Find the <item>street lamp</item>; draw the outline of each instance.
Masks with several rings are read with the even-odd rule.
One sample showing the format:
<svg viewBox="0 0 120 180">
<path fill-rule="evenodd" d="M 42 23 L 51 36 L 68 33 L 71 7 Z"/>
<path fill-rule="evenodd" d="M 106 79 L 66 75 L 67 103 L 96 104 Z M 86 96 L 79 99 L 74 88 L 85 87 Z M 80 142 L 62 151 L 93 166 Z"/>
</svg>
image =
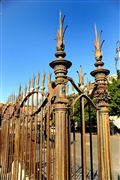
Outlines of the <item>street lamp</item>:
<svg viewBox="0 0 120 180">
<path fill-rule="evenodd" d="M 120 78 L 120 41 L 117 41 L 116 44 L 116 52 L 117 56 L 115 58 L 115 64 L 118 78 Z"/>
</svg>

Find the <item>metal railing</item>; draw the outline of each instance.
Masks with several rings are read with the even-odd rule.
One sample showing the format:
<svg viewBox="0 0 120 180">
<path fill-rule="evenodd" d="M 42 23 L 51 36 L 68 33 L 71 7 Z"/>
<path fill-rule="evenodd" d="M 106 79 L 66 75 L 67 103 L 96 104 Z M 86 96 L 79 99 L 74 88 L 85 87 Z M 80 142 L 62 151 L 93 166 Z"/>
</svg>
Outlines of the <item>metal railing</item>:
<svg viewBox="0 0 120 180">
<path fill-rule="evenodd" d="M 18 180 L 29 179 L 33 180 L 44 179 L 52 180 L 89 179 L 100 179 L 105 180 L 112 179 L 111 168 L 110 145 L 109 120 L 108 101 L 108 95 L 107 90 L 106 77 L 109 73 L 109 71 L 103 68 L 104 63 L 102 61 L 102 54 L 99 36 L 96 31 L 95 49 L 96 69 L 90 73 L 95 77 L 95 83 L 91 93 L 89 90 L 84 91 L 81 87 L 83 84 L 83 77 L 80 75 L 79 87 L 71 77 L 67 77 L 67 71 L 72 64 L 70 61 L 63 59 L 66 55 L 64 51 L 65 46 L 64 43 L 64 38 L 63 25 L 64 19 L 60 13 L 60 27 L 57 34 L 57 52 L 55 55 L 57 59 L 50 63 L 50 67 L 54 69 L 55 77 L 55 81 L 51 81 L 51 74 L 48 75 L 48 93 L 45 93 L 45 73 L 42 74 L 42 78 L 41 87 L 39 84 L 39 74 L 33 79 L 31 85 L 28 81 L 28 87 L 24 89 L 23 94 L 20 87 L 16 101 L 7 104 L 3 109 L 1 117 L 2 117 L 0 145 L 1 145 L 0 164 L 0 180 Z M 94 152 L 93 145 L 92 130 L 91 107 L 93 107 L 96 115 L 97 131 L 96 130 L 97 139 L 96 141 L 97 153 Z M 76 133 L 75 128 L 74 114 L 76 101 L 80 104 L 79 113 L 80 131 Z M 66 89 L 68 82 L 72 85 L 71 98 L 72 96 L 72 119 L 71 117 L 67 90 Z M 89 143 L 86 131 L 86 108 L 87 110 L 87 119 L 89 130 Z M 92 97 L 94 96 L 96 102 L 96 106 L 92 101 Z M 96 168 L 94 164 L 94 161 L 98 161 Z M 73 127 L 73 131 L 71 131 L 71 126 Z M 73 92 L 75 88 L 76 93 Z"/>
</svg>

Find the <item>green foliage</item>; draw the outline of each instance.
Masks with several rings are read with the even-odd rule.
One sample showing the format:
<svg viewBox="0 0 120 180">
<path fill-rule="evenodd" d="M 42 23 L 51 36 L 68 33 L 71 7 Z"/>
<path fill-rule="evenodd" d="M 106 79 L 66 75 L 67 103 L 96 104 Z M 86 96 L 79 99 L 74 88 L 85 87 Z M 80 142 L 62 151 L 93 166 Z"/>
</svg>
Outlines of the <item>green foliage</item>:
<svg viewBox="0 0 120 180">
<path fill-rule="evenodd" d="M 73 104 L 72 106 L 73 99 L 71 94 L 68 98 L 69 100 L 69 105 L 70 115 L 70 119 L 76 121 L 74 122 L 79 122 L 81 118 L 80 101 L 81 100 L 77 100 L 74 107 L 74 114 L 73 111 Z M 90 106 L 90 116 L 92 123 L 92 125 L 96 125 L 96 113 L 95 109 L 91 104 Z M 86 103 L 85 108 L 85 114 L 84 112 L 85 117 L 86 125 L 89 125 L 89 110 L 88 105 L 86 99 L 85 101 L 85 105 Z M 77 94 L 76 97 L 73 98 L 76 99 L 78 95 Z"/>
<path fill-rule="evenodd" d="M 111 84 L 110 82 L 108 85 L 108 90 L 110 94 L 110 98 L 111 98 L 109 101 L 109 107 L 110 115 L 115 115 L 120 116 L 120 79 L 114 80 L 116 79 L 113 79 Z"/>
<path fill-rule="evenodd" d="M 110 115 L 116 115 L 120 116 L 120 79 L 115 80 L 114 78 L 112 81 L 112 83 L 108 83 L 108 90 L 110 94 L 111 99 L 109 101 L 109 105 Z M 79 122 L 81 119 L 80 101 L 79 99 L 75 104 L 74 109 L 74 114 L 73 112 L 73 108 L 72 104 L 73 102 L 73 98 L 71 94 L 68 98 L 69 100 L 70 119 L 76 122 Z M 92 122 L 92 126 L 96 126 L 96 111 L 95 109 L 91 104 L 90 109 L 90 117 Z M 90 127 L 89 126 L 89 112 L 88 103 L 85 107 L 85 116 L 86 126 Z M 77 95 L 75 95 L 74 100 L 79 96 Z M 93 98 L 93 102 L 95 101 Z M 85 104 L 87 103 L 85 100 Z"/>
<path fill-rule="evenodd" d="M 96 123 L 96 111 L 94 107 L 90 104 L 90 115 L 89 112 L 89 108 L 87 104 L 87 107 L 85 109 L 85 113 L 86 125 L 89 125 L 89 117 L 91 119 L 92 125 L 96 125 L 97 121 Z M 93 99 L 93 101 L 94 101 L 94 100 Z"/>
</svg>

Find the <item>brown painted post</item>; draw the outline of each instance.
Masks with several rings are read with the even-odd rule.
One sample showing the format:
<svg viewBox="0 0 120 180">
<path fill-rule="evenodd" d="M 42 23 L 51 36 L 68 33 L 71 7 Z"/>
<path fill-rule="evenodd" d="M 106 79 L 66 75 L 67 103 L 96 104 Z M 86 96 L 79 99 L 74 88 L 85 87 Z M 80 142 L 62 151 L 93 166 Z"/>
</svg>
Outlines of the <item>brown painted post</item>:
<svg viewBox="0 0 120 180">
<path fill-rule="evenodd" d="M 64 59 L 64 58 L 66 55 L 64 51 L 64 34 L 62 29 L 63 21 L 61 13 L 60 14 L 60 27 L 58 31 L 56 39 L 57 41 L 57 47 L 56 45 L 57 52 L 55 55 L 57 59 L 50 63 L 50 68 L 51 66 L 54 70 L 56 80 L 55 81 L 55 90 L 54 95 L 56 95 L 56 98 L 54 106 L 55 108 L 55 138 L 56 136 L 55 143 L 55 179 L 58 180 L 64 180 L 71 179 L 70 176 L 70 152 L 69 154 L 70 146 L 68 137 L 69 138 L 70 137 L 68 111 L 68 100 L 66 94 L 66 89 L 67 79 L 66 77 L 67 73 L 67 69 L 70 68 L 70 67 L 72 63 L 69 61 Z"/>
<path fill-rule="evenodd" d="M 110 144 L 110 135 L 109 118 L 108 99 L 107 83 L 106 82 L 108 73 L 109 75 L 109 70 L 103 68 L 104 63 L 102 61 L 102 54 L 100 40 L 97 33 L 96 26 L 95 28 L 95 33 L 96 37 L 95 44 L 95 57 L 96 61 L 95 64 L 96 68 L 95 70 L 91 72 L 91 75 L 95 77 L 96 85 L 96 90 L 95 94 L 96 104 L 99 109 L 97 114 L 98 120 L 97 118 L 98 126 L 98 154 L 99 160 L 98 158 L 99 170 L 99 179 L 106 180 L 111 180 L 112 178 L 111 167 L 111 163 Z M 103 42 L 102 43 L 103 45 Z"/>
</svg>

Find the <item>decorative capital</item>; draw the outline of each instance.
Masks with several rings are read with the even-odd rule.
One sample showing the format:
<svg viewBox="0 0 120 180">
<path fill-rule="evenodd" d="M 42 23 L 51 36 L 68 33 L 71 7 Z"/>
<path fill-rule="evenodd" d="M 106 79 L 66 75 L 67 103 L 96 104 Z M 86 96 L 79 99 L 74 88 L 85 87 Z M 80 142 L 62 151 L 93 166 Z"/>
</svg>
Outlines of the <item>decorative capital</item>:
<svg viewBox="0 0 120 180">
<path fill-rule="evenodd" d="M 103 67 L 104 66 L 104 62 L 102 60 L 102 46 L 104 42 L 104 39 L 101 44 L 100 39 L 102 31 L 101 30 L 100 36 L 98 36 L 98 32 L 97 31 L 96 24 L 95 27 L 95 44 L 94 42 L 95 48 L 95 54 L 96 64 L 95 62 L 96 69 L 91 72 L 91 74 L 94 78 L 95 76 L 95 85 L 96 85 L 95 87 L 94 96 L 96 100 L 96 102 L 98 106 L 99 107 L 103 107 L 101 106 L 107 107 L 108 105 L 109 94 L 107 88 L 107 75 L 111 72 Z"/>
<path fill-rule="evenodd" d="M 98 85 L 98 87 L 96 91 L 95 92 L 94 96 L 96 100 L 96 103 L 100 105 L 98 106 L 108 106 L 108 103 L 107 105 L 109 98 L 110 100 L 110 95 L 107 89 L 107 86 L 103 83 L 102 85 Z"/>
</svg>

